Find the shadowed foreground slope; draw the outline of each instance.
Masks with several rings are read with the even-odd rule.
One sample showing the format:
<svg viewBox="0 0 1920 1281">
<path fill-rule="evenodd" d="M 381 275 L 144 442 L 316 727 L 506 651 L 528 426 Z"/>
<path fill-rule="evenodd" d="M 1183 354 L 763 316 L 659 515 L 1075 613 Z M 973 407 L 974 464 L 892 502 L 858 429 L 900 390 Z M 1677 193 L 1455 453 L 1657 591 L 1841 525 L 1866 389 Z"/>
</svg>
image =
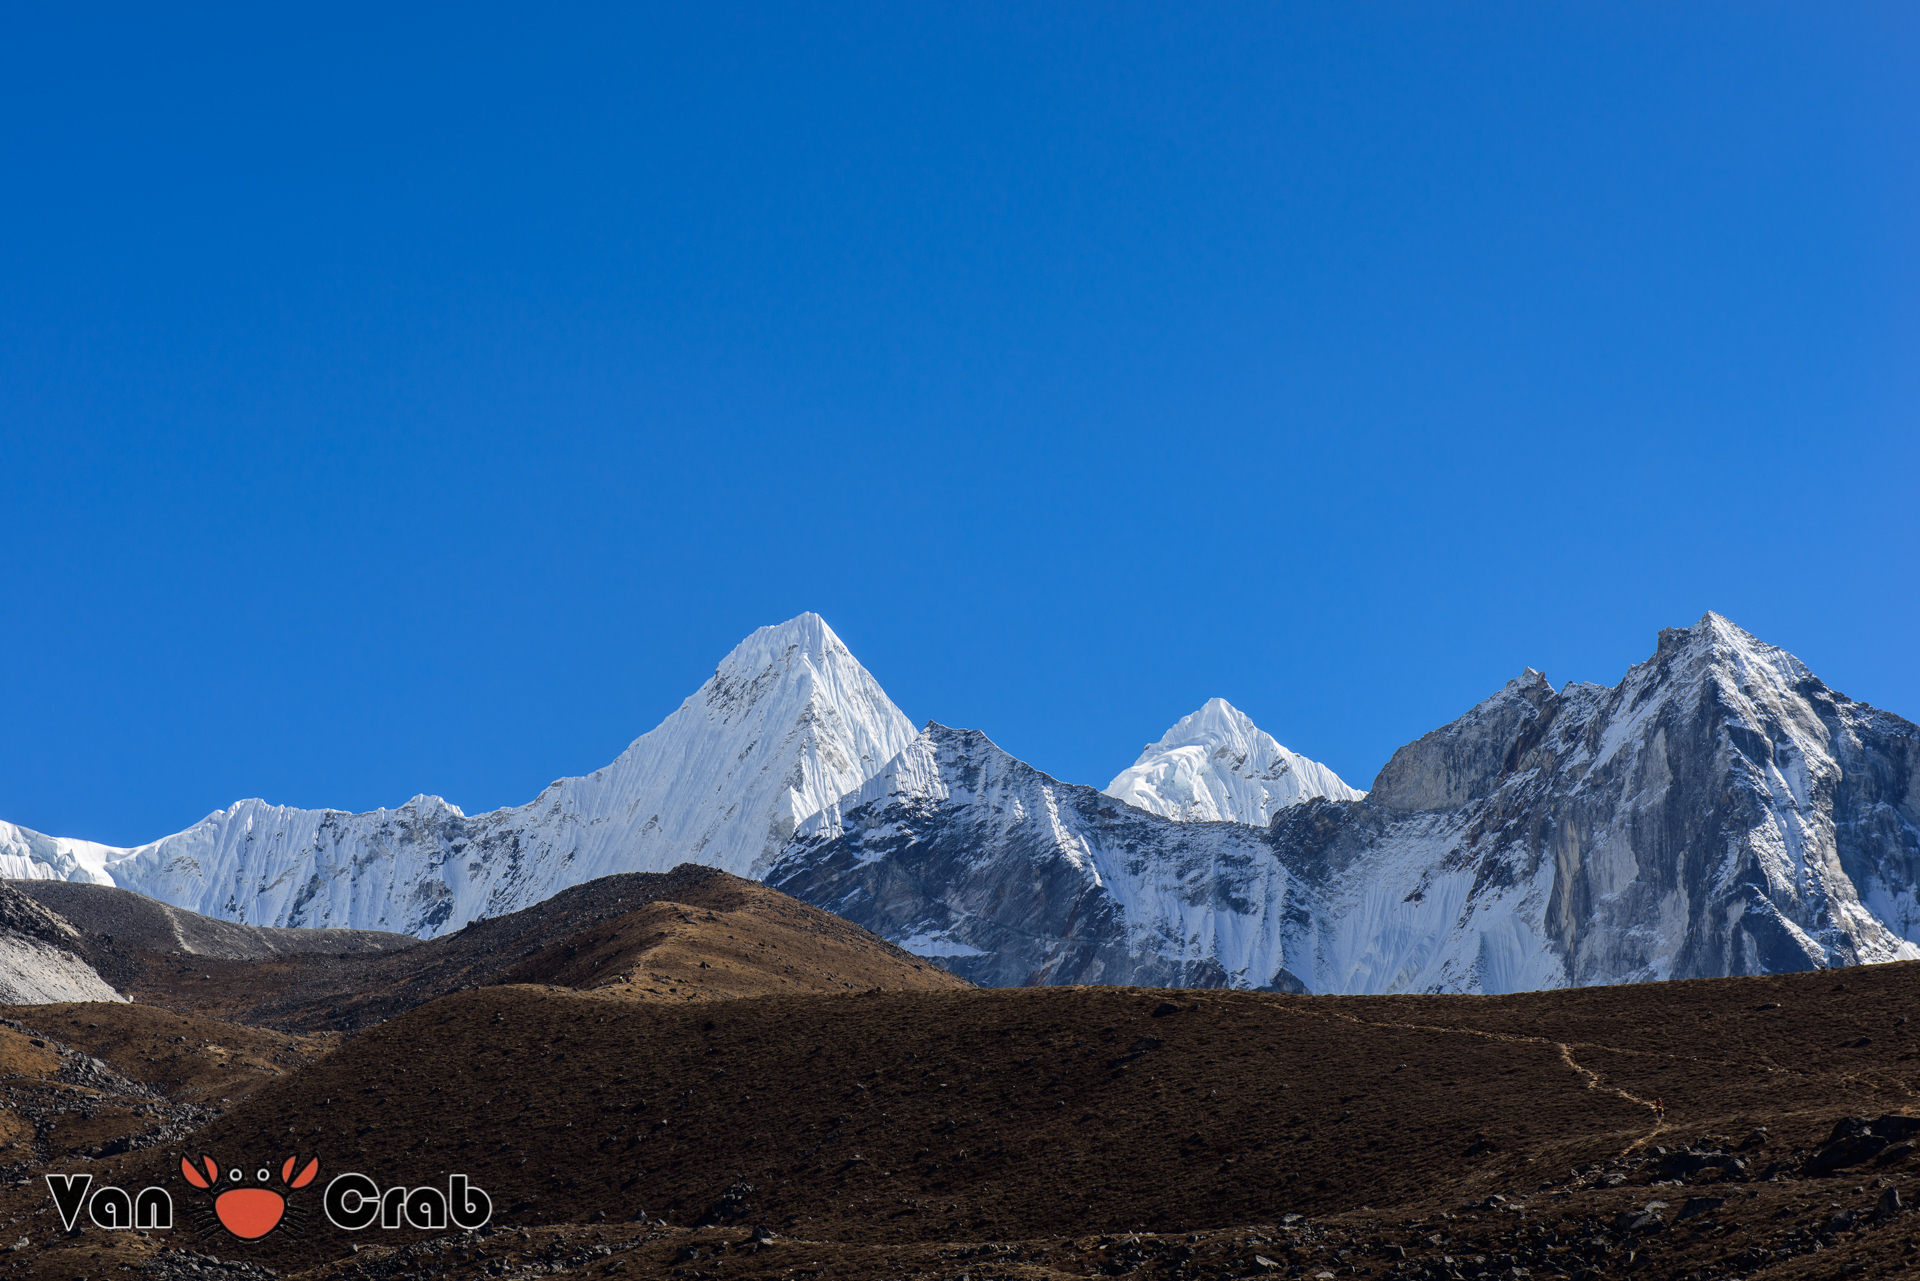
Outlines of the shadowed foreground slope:
<svg viewBox="0 0 1920 1281">
<path fill-rule="evenodd" d="M 1840 1119 L 1910 1108 L 1920 1044 L 1905 1014 L 1920 1003 L 1920 964 L 1498 997 L 1353 997 L 1085 988 L 743 998 L 725 1003 L 643 1004 L 547 987 L 497 987 L 455 994 L 364 1032 L 296 1077 L 270 1085 L 192 1138 L 191 1149 L 250 1161 L 317 1152 L 328 1167 L 417 1186 L 460 1171 L 491 1191 L 506 1235 L 389 1254 L 420 1233 L 339 1233 L 320 1223 L 303 1239 L 214 1246 L 291 1272 L 364 1247 L 328 1276 L 479 1275 L 513 1251 L 578 1275 L 603 1275 L 601 1245 L 663 1273 L 688 1246 L 729 1251 L 687 1275 L 981 1273 L 958 1256 L 991 1241 L 1021 1243 L 990 1275 L 1251 1275 L 1256 1254 L 1295 1276 L 1321 1261 L 1396 1277 L 1492 1275 L 1488 1260 L 1504 1255 L 1538 1275 L 1708 1275 L 1795 1275 L 1824 1233 L 1829 1257 L 1902 1257 L 1915 1225 L 1898 1208 L 1874 1219 L 1884 1193 L 1909 1188 L 1911 1143 L 1881 1142 L 1828 1169 L 1815 1156 Z M 127 1183 L 169 1174 L 172 1150 L 99 1163 Z M 755 1223 L 782 1239 L 761 1248 L 744 1240 Z M 628 1223 L 641 1211 L 670 1221 L 672 1229 Z M 1830 1205 L 1858 1213 L 1836 1229 Z"/>
<path fill-rule="evenodd" d="M 83 1169 L 90 1158 L 181 1140 L 218 1114 L 270 1082 L 286 1078 L 332 1049 L 339 1035 L 294 1036 L 131 1003 L 89 1002 L 0 1007 L 0 1177 L 37 1187 L 41 1171 Z"/>
</svg>

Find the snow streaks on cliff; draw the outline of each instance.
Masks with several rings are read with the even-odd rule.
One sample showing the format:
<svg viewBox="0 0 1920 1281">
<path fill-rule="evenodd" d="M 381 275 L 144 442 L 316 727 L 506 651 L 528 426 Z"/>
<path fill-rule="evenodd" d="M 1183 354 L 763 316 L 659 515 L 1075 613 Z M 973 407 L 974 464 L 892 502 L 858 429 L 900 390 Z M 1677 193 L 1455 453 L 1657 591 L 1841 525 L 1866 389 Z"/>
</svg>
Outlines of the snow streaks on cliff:
<svg viewBox="0 0 1920 1281">
<path fill-rule="evenodd" d="M 1291 988 L 1333 992 L 1499 991 L 1790 970 L 1920 957 L 1920 727 L 1832 692 L 1791 656 L 1710 613 L 1692 628 L 1663 631 L 1656 653 L 1613 688 L 1577 684 L 1558 691 L 1531 669 L 1457 720 L 1396 752 L 1363 800 L 1312 798 L 1276 809 L 1270 828 L 1168 818 L 1045 777 L 971 732 L 932 727 L 902 760 L 798 833 L 769 879 L 895 940 L 908 938 L 976 982 L 1171 983 Z M 1234 778 L 1194 768 L 1189 786 L 1148 797 L 1193 818 L 1235 802 Z"/>
<path fill-rule="evenodd" d="M 1054 779 L 1000 751 L 983 733 L 931 724 L 918 735 L 821 619 L 809 614 L 749 636 L 692 698 L 603 770 L 554 783 L 527 805 L 470 818 L 437 796 L 361 815 L 243 801 L 172 837 L 127 851 L 0 826 L 0 874 L 114 883 L 194 911 L 248 924 L 397 930 L 426 937 L 532 904 L 586 879 L 695 861 L 762 878 L 983 984 L 1098 982 L 1348 992 L 1499 991 L 1788 970 L 1920 957 L 1920 727 L 1829 690 L 1800 661 L 1710 613 L 1691 628 L 1662 631 L 1656 652 L 1615 686 L 1553 685 L 1530 669 L 1451 723 L 1398 750 L 1364 794 L 1276 742 L 1221 699 L 1182 720 L 1103 792 Z"/>
</svg>

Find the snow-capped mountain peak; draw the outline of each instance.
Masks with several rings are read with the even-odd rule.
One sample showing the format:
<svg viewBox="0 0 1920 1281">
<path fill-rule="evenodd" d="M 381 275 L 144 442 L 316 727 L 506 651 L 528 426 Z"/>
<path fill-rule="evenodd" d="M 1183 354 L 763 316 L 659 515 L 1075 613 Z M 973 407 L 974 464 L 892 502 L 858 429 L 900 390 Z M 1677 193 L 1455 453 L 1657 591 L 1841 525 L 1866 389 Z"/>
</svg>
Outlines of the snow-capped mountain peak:
<svg viewBox="0 0 1920 1281">
<path fill-rule="evenodd" d="M 1356 801 L 1366 794 L 1347 785 L 1331 769 L 1285 748 L 1224 699 L 1216 697 L 1172 726 L 1159 742 L 1147 745 L 1135 763 L 1104 788 L 1105 794 L 1155 814 L 1184 821 L 1233 821 L 1265 827 L 1278 810 L 1314 797 Z"/>
<path fill-rule="evenodd" d="M 1506 991 L 1759 973 L 1920 958 L 1920 726 L 1830 690 L 1796 658 L 1710 613 L 1692 627 L 1662 631 L 1655 652 L 1612 687 L 1572 682 L 1559 690 L 1530 668 L 1456 719 L 1397 751 L 1360 802 L 1314 799 L 1280 808 L 1267 827 L 1183 822 L 1049 779 L 968 732 L 931 728 L 894 766 L 799 831 L 768 879 L 984 983 L 1089 982 L 1267 987 L 1321 992 Z M 1203 747 L 1205 760 L 1241 726 L 1229 707 L 1206 707 L 1146 755 Z"/>
<path fill-rule="evenodd" d="M 110 881 L 177 905 L 249 924 L 379 927 L 427 936 L 530 904 L 612 870 L 660 870 L 686 859 L 759 876 L 986 984 L 1106 982 L 1348 992 L 1485 991 L 1755 973 L 1920 958 L 1920 727 L 1826 688 L 1799 660 L 1713 614 L 1661 634 L 1655 651 L 1615 685 L 1553 684 L 1530 668 L 1453 721 L 1396 751 L 1365 796 L 1284 748 L 1221 699 L 1184 718 L 1103 793 L 1060 782 L 1002 752 L 979 731 L 912 727 L 816 615 L 750 635 L 676 711 L 601 771 L 554 782 L 527 806 L 471 817 L 436 796 L 361 815 L 243 801 L 153 845 L 125 851 L 0 826 L 0 875 Z"/>
<path fill-rule="evenodd" d="M 102 880 L 208 915 L 255 925 L 372 928 L 429 936 L 533 904 L 569 886 L 613 872 L 664 871 L 685 860 L 757 877 L 804 819 L 858 787 L 914 738 L 913 726 L 819 616 L 811 613 L 753 632 L 725 658 L 707 681 L 658 726 L 634 740 L 614 762 L 588 775 L 555 780 L 526 805 L 471 817 L 440 797 L 420 795 L 394 811 L 301 810 L 245 799 L 182 832 L 130 851 L 55 840 L 17 829 L 0 832 L 0 875 Z"/>
</svg>

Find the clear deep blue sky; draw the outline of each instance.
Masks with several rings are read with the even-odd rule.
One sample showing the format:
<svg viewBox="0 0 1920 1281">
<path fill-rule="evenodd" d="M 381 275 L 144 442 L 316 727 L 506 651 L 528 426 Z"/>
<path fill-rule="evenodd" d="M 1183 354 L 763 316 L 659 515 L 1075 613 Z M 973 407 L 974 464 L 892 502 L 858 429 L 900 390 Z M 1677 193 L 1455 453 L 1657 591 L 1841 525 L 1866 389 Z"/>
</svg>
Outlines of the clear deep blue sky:
<svg viewBox="0 0 1920 1281">
<path fill-rule="evenodd" d="M 974 727 L 1056 776 L 1101 786 L 1175 719 L 1217 694 L 1362 787 L 1396 746 L 1456 715 L 1525 667 L 1606 684 L 1708 608 L 1793 651 L 1845 693 L 1920 719 L 1920 237 L 1920 10 L 1911 4 L 1340 4 L 719 6 L 7 6 L 0 18 L 0 592 L 0 819 L 119 844 L 157 838 L 241 797 L 361 810 L 436 791 L 472 812 L 528 800 L 550 779 L 599 767 L 680 703 L 747 631 L 812 608 L 825 616 L 911 718 Z"/>
</svg>

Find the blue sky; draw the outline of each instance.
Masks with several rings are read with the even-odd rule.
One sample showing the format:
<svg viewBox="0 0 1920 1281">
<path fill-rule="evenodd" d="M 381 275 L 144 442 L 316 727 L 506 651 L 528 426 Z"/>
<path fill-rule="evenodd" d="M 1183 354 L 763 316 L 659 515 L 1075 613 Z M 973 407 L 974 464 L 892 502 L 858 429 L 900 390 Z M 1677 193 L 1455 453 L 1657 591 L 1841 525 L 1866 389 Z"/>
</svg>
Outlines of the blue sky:
<svg viewBox="0 0 1920 1281">
<path fill-rule="evenodd" d="M 596 769 L 675 707 L 752 627 L 819 610 L 912 718 L 973 727 L 1061 778 L 1102 785 L 1171 722 L 1216 694 L 1362 787 L 1396 746 L 1451 718 L 1523 668 L 1612 684 L 1669 627 L 1718 609 L 1861 700 L 1920 717 L 1916 407 L 1920 409 L 1920 12 L 1905 4 L 1342 4 L 719 6 L 12 6 L 0 15 L 0 580 L 8 625 L 0 630 L 0 819 L 119 844 L 156 838 L 240 797 L 360 810 L 435 791 L 473 812 L 526 800 L 553 777 Z"/>
</svg>

